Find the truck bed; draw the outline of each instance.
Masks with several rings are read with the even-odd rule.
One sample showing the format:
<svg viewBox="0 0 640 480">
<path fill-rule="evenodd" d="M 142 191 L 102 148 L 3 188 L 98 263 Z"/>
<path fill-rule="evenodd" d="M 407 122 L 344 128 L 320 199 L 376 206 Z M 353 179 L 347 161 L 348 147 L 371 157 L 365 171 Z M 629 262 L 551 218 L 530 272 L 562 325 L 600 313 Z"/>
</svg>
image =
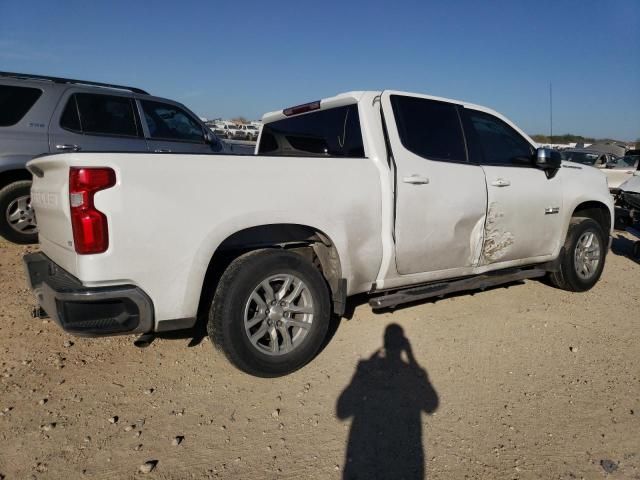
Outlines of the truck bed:
<svg viewBox="0 0 640 480">
<path fill-rule="evenodd" d="M 349 256 L 339 259 L 351 294 L 376 279 L 382 256 L 380 178 L 374 164 L 367 158 L 287 157 L 183 154 L 113 153 L 66 153 L 37 158 L 28 165 L 35 174 L 32 190 L 33 203 L 41 230 L 40 237 L 42 252 L 86 286 L 105 286 L 125 283 L 139 287 L 154 299 L 155 321 L 195 316 L 202 282 L 209 262 L 217 247 L 230 235 L 250 226 L 275 223 L 305 225 L 312 219 L 315 227 L 330 237 Z M 95 194 L 95 206 L 108 218 L 109 246 L 105 253 L 94 255 L 80 255 L 75 252 L 69 216 L 68 172 L 71 166 L 88 167 L 110 167 L 116 171 L 116 186 Z"/>
</svg>

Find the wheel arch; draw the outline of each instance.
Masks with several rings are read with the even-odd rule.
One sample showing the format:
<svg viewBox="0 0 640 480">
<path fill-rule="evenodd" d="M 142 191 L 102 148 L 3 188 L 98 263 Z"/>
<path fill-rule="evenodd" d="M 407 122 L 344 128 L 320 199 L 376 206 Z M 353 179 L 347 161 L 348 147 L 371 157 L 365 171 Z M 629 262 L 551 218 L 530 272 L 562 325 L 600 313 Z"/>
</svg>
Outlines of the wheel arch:
<svg viewBox="0 0 640 480">
<path fill-rule="evenodd" d="M 591 218 L 600 224 L 607 237 L 610 235 L 613 220 L 611 212 L 607 205 L 599 201 L 585 201 L 576 206 L 572 213 L 572 217 L 586 217 Z"/>
<path fill-rule="evenodd" d="M 30 172 L 24 168 L 19 169 L 13 169 L 0 172 L 0 189 L 10 184 L 18 181 L 27 180 L 32 180 L 32 176 Z"/>
<path fill-rule="evenodd" d="M 272 224 L 257 225 L 240 229 L 229 235 L 220 243 L 212 254 L 204 277 L 198 309 L 198 316 L 203 315 L 211 301 L 219 280 L 223 272 L 234 259 L 245 253 L 258 249 L 269 248 L 289 250 L 306 258 L 322 273 L 330 289 L 334 312 L 342 314 L 344 310 L 347 289 L 346 281 L 343 277 L 343 268 L 335 242 L 320 229 L 312 226 L 293 223 L 276 223 Z"/>
</svg>

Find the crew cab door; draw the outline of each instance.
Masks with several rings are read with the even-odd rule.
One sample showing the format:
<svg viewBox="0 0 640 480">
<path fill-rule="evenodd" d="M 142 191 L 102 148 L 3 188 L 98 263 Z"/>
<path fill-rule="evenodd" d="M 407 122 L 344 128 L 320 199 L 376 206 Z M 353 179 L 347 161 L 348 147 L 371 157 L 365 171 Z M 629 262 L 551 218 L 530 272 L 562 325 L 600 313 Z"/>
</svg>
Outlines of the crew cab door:
<svg viewBox="0 0 640 480">
<path fill-rule="evenodd" d="M 386 90 L 381 97 L 382 106 L 392 154 L 396 169 L 396 208 L 395 231 L 396 264 L 398 272 L 403 275 L 474 267 L 478 260 L 486 210 L 486 184 L 482 167 L 468 162 L 459 110 L 459 105 L 424 96 L 411 96 Z"/>
<path fill-rule="evenodd" d="M 62 97 L 54 112 L 49 128 L 49 144 L 51 152 L 90 151 L 121 151 L 125 152 L 148 151 L 134 100 L 130 97 L 126 96 L 98 93 L 91 93 L 69 89 Z"/>
<path fill-rule="evenodd" d="M 560 240 L 563 213 L 561 180 L 553 175 L 549 178 L 544 171 L 535 167 L 533 161 L 536 149 L 528 140 L 505 121 L 489 113 L 464 107 L 463 114 L 467 144 L 473 160 L 481 164 L 486 176 L 488 205 L 483 246 L 480 261 L 480 265 L 499 264 L 511 261 L 525 262 L 542 260 L 546 256 L 552 255 Z"/>
</svg>

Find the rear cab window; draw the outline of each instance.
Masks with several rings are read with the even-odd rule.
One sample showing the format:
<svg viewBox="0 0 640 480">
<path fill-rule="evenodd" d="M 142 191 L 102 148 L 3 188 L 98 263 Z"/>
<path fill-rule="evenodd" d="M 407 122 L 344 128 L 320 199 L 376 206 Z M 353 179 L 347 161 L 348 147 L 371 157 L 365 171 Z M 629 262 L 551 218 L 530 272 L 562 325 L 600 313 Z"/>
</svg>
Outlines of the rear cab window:
<svg viewBox="0 0 640 480">
<path fill-rule="evenodd" d="M 15 125 L 25 116 L 42 94 L 41 90 L 36 88 L 4 85 L 0 85 L 0 127 L 6 127 Z"/>
<path fill-rule="evenodd" d="M 357 104 L 353 104 L 324 110 L 318 110 L 269 123 L 263 125 L 261 138 L 258 150 L 259 154 L 279 156 L 339 157 L 363 158 L 365 154 Z"/>
<path fill-rule="evenodd" d="M 78 133 L 88 134 L 133 137 L 141 137 L 142 133 L 135 111 L 135 104 L 133 98 L 109 95 L 81 93 L 75 93 L 70 97 L 60 118 L 60 126 L 64 129 Z"/>
<path fill-rule="evenodd" d="M 465 142 L 456 104 L 434 100 L 402 95 L 391 95 L 390 99 L 400 139 L 403 146 L 411 152 L 426 159 L 450 162 L 467 162 Z"/>
</svg>

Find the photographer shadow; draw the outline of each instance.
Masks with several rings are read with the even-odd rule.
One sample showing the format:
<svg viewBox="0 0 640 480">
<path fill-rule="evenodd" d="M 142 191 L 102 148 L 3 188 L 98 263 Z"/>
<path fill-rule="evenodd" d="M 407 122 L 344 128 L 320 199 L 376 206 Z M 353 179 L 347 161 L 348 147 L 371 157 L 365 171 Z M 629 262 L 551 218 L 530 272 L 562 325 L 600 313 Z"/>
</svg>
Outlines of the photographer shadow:
<svg viewBox="0 0 640 480">
<path fill-rule="evenodd" d="M 392 323 L 386 329 L 384 336 L 384 346 L 368 359 L 360 362 L 350 383 L 341 394 L 336 405 L 336 416 L 341 419 L 352 418 L 343 471 L 343 480 L 368 479 L 425 479 L 425 452 L 422 442 L 422 413 L 431 414 L 439 407 L 438 395 L 430 382 L 426 371 L 416 362 L 409 342 L 400 326 Z M 402 358 L 404 352 L 406 360 Z"/>
</svg>

